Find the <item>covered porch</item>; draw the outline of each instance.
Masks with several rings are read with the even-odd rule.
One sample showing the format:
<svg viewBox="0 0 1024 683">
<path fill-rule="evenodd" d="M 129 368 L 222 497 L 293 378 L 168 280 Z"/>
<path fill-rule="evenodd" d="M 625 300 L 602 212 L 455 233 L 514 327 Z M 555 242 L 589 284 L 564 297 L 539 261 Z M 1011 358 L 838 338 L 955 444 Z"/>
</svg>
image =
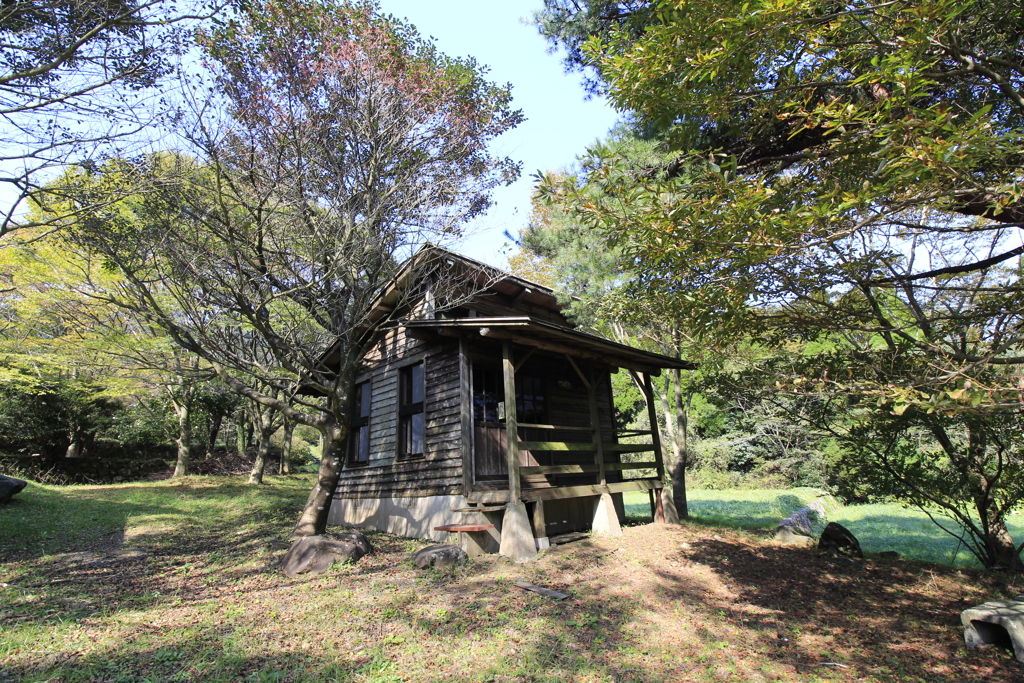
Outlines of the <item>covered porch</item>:
<svg viewBox="0 0 1024 683">
<path fill-rule="evenodd" d="M 584 526 L 596 533 L 622 533 L 618 522 L 623 514 L 621 493 L 647 491 L 655 520 L 664 521 L 661 498 L 665 477 L 651 378 L 666 368 L 693 368 L 692 363 L 622 345 L 603 338 L 528 317 L 490 318 L 409 321 L 409 330 L 460 338 L 462 366 L 462 433 L 474 435 L 464 443 L 464 488 L 468 505 L 460 511 L 468 522 L 491 521 L 500 532 L 500 552 L 517 560 L 528 559 L 547 546 L 549 535 Z M 610 374 L 620 367 L 629 371 L 645 401 L 651 430 L 617 430 L 612 413 Z"/>
</svg>

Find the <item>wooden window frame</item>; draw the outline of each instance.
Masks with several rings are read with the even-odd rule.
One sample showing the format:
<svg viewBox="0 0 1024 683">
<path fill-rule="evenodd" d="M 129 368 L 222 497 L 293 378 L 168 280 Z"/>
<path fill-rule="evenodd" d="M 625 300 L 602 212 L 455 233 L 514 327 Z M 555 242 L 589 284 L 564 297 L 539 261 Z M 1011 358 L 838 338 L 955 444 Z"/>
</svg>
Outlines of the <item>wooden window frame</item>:
<svg viewBox="0 0 1024 683">
<path fill-rule="evenodd" d="M 397 411 L 397 459 L 408 460 L 424 458 L 426 450 L 426 421 L 425 416 L 426 394 L 426 364 L 424 359 L 399 368 Z M 421 375 L 421 394 L 419 402 L 414 400 L 414 374 L 418 368 Z M 420 416 L 420 442 L 422 449 L 419 453 L 411 450 L 416 441 L 416 415 Z"/>
<path fill-rule="evenodd" d="M 351 420 L 349 426 L 349 445 L 347 462 L 350 467 L 364 467 L 369 464 L 370 448 L 370 436 L 372 412 L 372 398 L 373 392 L 372 378 L 355 384 L 354 396 L 356 399 Z M 358 459 L 363 443 L 362 432 L 365 428 L 365 460 Z"/>
</svg>

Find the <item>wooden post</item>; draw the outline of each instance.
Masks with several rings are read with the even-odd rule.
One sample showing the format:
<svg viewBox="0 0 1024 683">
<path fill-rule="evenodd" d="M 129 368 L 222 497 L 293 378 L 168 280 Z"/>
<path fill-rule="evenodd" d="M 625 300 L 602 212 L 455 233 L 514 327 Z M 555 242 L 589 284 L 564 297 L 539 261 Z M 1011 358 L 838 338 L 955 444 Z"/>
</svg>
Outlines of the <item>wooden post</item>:
<svg viewBox="0 0 1024 683">
<path fill-rule="evenodd" d="M 596 393 L 597 381 L 590 381 L 587 386 L 590 410 L 591 425 L 593 430 L 593 436 L 595 447 L 595 457 L 599 475 L 599 486 L 606 486 L 606 476 L 602 442 L 602 435 L 600 425 Z"/>
<path fill-rule="evenodd" d="M 653 489 L 656 503 L 655 521 L 664 525 L 665 521 L 664 509 L 662 499 L 662 489 Z"/>
<path fill-rule="evenodd" d="M 472 383 L 471 378 L 472 367 L 467 354 L 467 342 L 460 338 L 459 344 L 461 442 L 463 477 L 463 495 L 469 499 L 475 479 L 474 436 Z"/>
<path fill-rule="evenodd" d="M 655 500 L 655 490 L 653 489 L 648 490 L 650 507 L 652 516 L 652 521 L 657 521 L 657 508 Z"/>
<path fill-rule="evenodd" d="M 504 341 L 502 346 L 503 350 L 503 363 L 507 448 L 507 459 L 509 482 L 509 501 L 514 502 L 520 500 L 521 496 L 520 468 L 516 406 L 515 372 L 512 360 L 511 345 L 510 341 Z"/>
<path fill-rule="evenodd" d="M 644 373 L 643 377 L 644 383 L 644 392 L 647 405 L 651 431 L 652 442 L 654 449 L 657 466 L 657 477 L 664 485 L 665 481 L 665 472 L 660 434 L 654 400 L 654 396 L 652 384 L 649 373 Z M 658 494 L 659 506 L 660 509 L 660 490 Z"/>
</svg>

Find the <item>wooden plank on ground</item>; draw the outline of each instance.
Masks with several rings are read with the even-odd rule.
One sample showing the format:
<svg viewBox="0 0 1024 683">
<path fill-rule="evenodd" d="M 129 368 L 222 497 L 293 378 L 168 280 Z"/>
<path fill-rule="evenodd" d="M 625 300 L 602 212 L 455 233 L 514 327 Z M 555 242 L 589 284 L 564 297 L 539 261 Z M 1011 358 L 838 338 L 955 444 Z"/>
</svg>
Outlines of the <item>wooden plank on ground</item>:
<svg viewBox="0 0 1024 683">
<path fill-rule="evenodd" d="M 561 600 L 570 597 L 568 594 L 548 589 L 525 582 L 521 581 L 516 581 L 515 585 L 525 590 L 534 592 L 556 599 Z"/>
<path fill-rule="evenodd" d="M 568 533 L 560 534 L 549 538 L 549 543 L 553 545 L 559 545 L 585 539 L 589 538 L 589 534 L 580 532 L 570 532 Z"/>
</svg>

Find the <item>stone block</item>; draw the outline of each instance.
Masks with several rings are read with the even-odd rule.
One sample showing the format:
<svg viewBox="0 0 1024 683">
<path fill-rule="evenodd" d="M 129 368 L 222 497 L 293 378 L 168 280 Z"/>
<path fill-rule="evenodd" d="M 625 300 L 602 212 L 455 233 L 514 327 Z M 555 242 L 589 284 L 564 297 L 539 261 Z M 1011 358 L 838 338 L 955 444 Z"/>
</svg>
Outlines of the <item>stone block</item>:
<svg viewBox="0 0 1024 683">
<path fill-rule="evenodd" d="M 598 499 L 596 504 L 592 526 L 592 533 L 601 535 L 622 536 L 622 531 L 611 495 L 607 493 L 602 493 Z"/>
<path fill-rule="evenodd" d="M 467 553 L 461 548 L 454 545 L 441 544 L 428 546 L 418 551 L 414 557 L 414 562 L 417 567 L 422 568 L 432 567 L 436 569 L 442 569 L 463 564 L 468 558 Z"/>
<path fill-rule="evenodd" d="M 967 647 L 973 649 L 982 645 L 1009 640 L 1017 660 L 1024 663 L 1024 601 L 1016 600 L 996 600 L 961 611 L 961 620 L 964 630 L 964 636 Z"/>
<path fill-rule="evenodd" d="M 516 562 L 523 562 L 533 559 L 537 554 L 532 527 L 527 512 L 525 503 L 518 501 L 507 503 L 501 528 L 500 554 L 509 558 Z"/>
</svg>

